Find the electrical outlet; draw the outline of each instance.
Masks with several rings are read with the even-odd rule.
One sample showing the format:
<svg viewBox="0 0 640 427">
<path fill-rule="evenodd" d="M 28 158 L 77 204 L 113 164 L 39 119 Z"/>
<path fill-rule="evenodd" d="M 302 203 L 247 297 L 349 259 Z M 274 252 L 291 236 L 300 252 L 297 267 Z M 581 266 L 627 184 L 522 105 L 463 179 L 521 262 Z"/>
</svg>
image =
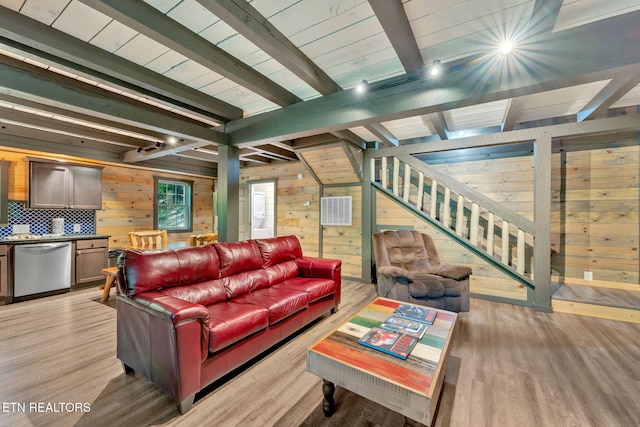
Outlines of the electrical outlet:
<svg viewBox="0 0 640 427">
<path fill-rule="evenodd" d="M 23 234 L 30 233 L 30 225 L 28 224 L 15 224 L 13 225 L 12 226 L 12 234 Z"/>
<path fill-rule="evenodd" d="M 76 233 L 82 232 L 81 231 L 81 224 L 74 224 L 73 228 L 73 232 Z"/>
<path fill-rule="evenodd" d="M 589 271 L 585 271 L 584 274 L 584 280 L 588 281 L 592 281 L 593 279 L 593 273 Z"/>
</svg>

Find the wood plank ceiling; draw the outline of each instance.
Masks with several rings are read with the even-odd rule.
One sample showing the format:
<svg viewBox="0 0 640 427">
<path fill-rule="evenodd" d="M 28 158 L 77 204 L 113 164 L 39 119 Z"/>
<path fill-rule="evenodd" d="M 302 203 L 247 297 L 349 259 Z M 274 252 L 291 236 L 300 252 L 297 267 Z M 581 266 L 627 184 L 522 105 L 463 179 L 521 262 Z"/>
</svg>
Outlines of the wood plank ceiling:
<svg viewBox="0 0 640 427">
<path fill-rule="evenodd" d="M 41 148 L 44 140 L 49 150 L 108 160 L 159 166 L 180 163 L 183 168 L 216 168 L 218 146 L 225 144 L 237 145 L 245 165 L 297 160 L 296 151 L 318 142 L 334 145 L 338 140 L 362 150 L 371 141 L 385 146 L 446 139 L 516 129 L 554 121 L 581 121 L 618 113 L 637 114 L 640 94 L 640 2 L 632 0 L 339 0 L 0 0 L 0 144 Z M 498 47 L 505 39 L 515 43 L 509 55 L 499 54 Z M 434 79 L 428 72 L 435 60 L 442 65 L 442 74 Z M 369 90 L 361 95 L 355 87 L 365 79 Z"/>
</svg>

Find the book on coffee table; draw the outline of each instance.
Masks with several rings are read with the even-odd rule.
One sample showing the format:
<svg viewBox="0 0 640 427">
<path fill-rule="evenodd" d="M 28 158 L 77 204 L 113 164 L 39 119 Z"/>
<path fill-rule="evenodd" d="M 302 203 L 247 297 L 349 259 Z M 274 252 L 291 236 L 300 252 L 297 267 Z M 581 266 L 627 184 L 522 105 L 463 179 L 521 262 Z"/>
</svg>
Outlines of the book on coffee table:
<svg viewBox="0 0 640 427">
<path fill-rule="evenodd" d="M 394 316 L 405 318 L 410 320 L 414 320 L 428 324 L 428 325 L 432 325 L 436 317 L 437 312 L 428 308 L 405 304 L 400 304 L 393 313 Z"/>
<path fill-rule="evenodd" d="M 376 327 L 372 327 L 359 341 L 360 344 L 383 352 L 402 359 L 406 359 L 411 351 L 417 343 L 418 339 L 407 335 Z"/>
<path fill-rule="evenodd" d="M 383 322 L 380 326 L 381 328 L 411 336 L 417 338 L 418 340 L 421 339 L 427 329 L 427 324 L 420 322 L 400 317 L 392 316 Z"/>
</svg>

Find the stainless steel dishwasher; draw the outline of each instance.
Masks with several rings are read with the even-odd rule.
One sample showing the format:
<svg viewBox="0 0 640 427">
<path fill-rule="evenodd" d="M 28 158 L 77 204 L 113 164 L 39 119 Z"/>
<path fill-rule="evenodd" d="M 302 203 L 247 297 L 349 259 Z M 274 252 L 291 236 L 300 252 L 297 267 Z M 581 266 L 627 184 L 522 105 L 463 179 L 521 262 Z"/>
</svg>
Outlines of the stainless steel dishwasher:
<svg viewBox="0 0 640 427">
<path fill-rule="evenodd" d="M 14 271 L 14 287 L 13 294 L 14 298 L 61 290 L 69 290 L 71 285 L 71 242 L 52 242 L 50 243 L 24 244 L 15 246 Z"/>
</svg>

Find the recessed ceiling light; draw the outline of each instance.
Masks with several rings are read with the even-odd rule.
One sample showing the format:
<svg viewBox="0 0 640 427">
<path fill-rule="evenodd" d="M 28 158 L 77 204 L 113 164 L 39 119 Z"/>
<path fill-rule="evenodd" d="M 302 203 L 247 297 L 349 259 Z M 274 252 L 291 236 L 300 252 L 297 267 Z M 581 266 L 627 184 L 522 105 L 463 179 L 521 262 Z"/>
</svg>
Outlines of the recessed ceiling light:
<svg viewBox="0 0 640 427">
<path fill-rule="evenodd" d="M 361 83 L 358 84 L 355 89 L 357 93 L 362 93 L 366 92 L 368 87 L 368 83 L 366 80 L 362 80 Z"/>
<path fill-rule="evenodd" d="M 434 77 L 439 75 L 441 71 L 441 62 L 438 60 L 434 60 L 430 68 L 429 69 L 429 74 Z"/>
<path fill-rule="evenodd" d="M 512 42 L 510 41 L 504 41 L 499 47 L 499 49 L 500 53 L 505 54 L 505 55 L 511 53 L 514 47 Z"/>
<path fill-rule="evenodd" d="M 178 141 L 176 137 L 174 136 L 170 136 L 167 138 L 167 142 L 170 144 L 176 144 Z"/>
</svg>

